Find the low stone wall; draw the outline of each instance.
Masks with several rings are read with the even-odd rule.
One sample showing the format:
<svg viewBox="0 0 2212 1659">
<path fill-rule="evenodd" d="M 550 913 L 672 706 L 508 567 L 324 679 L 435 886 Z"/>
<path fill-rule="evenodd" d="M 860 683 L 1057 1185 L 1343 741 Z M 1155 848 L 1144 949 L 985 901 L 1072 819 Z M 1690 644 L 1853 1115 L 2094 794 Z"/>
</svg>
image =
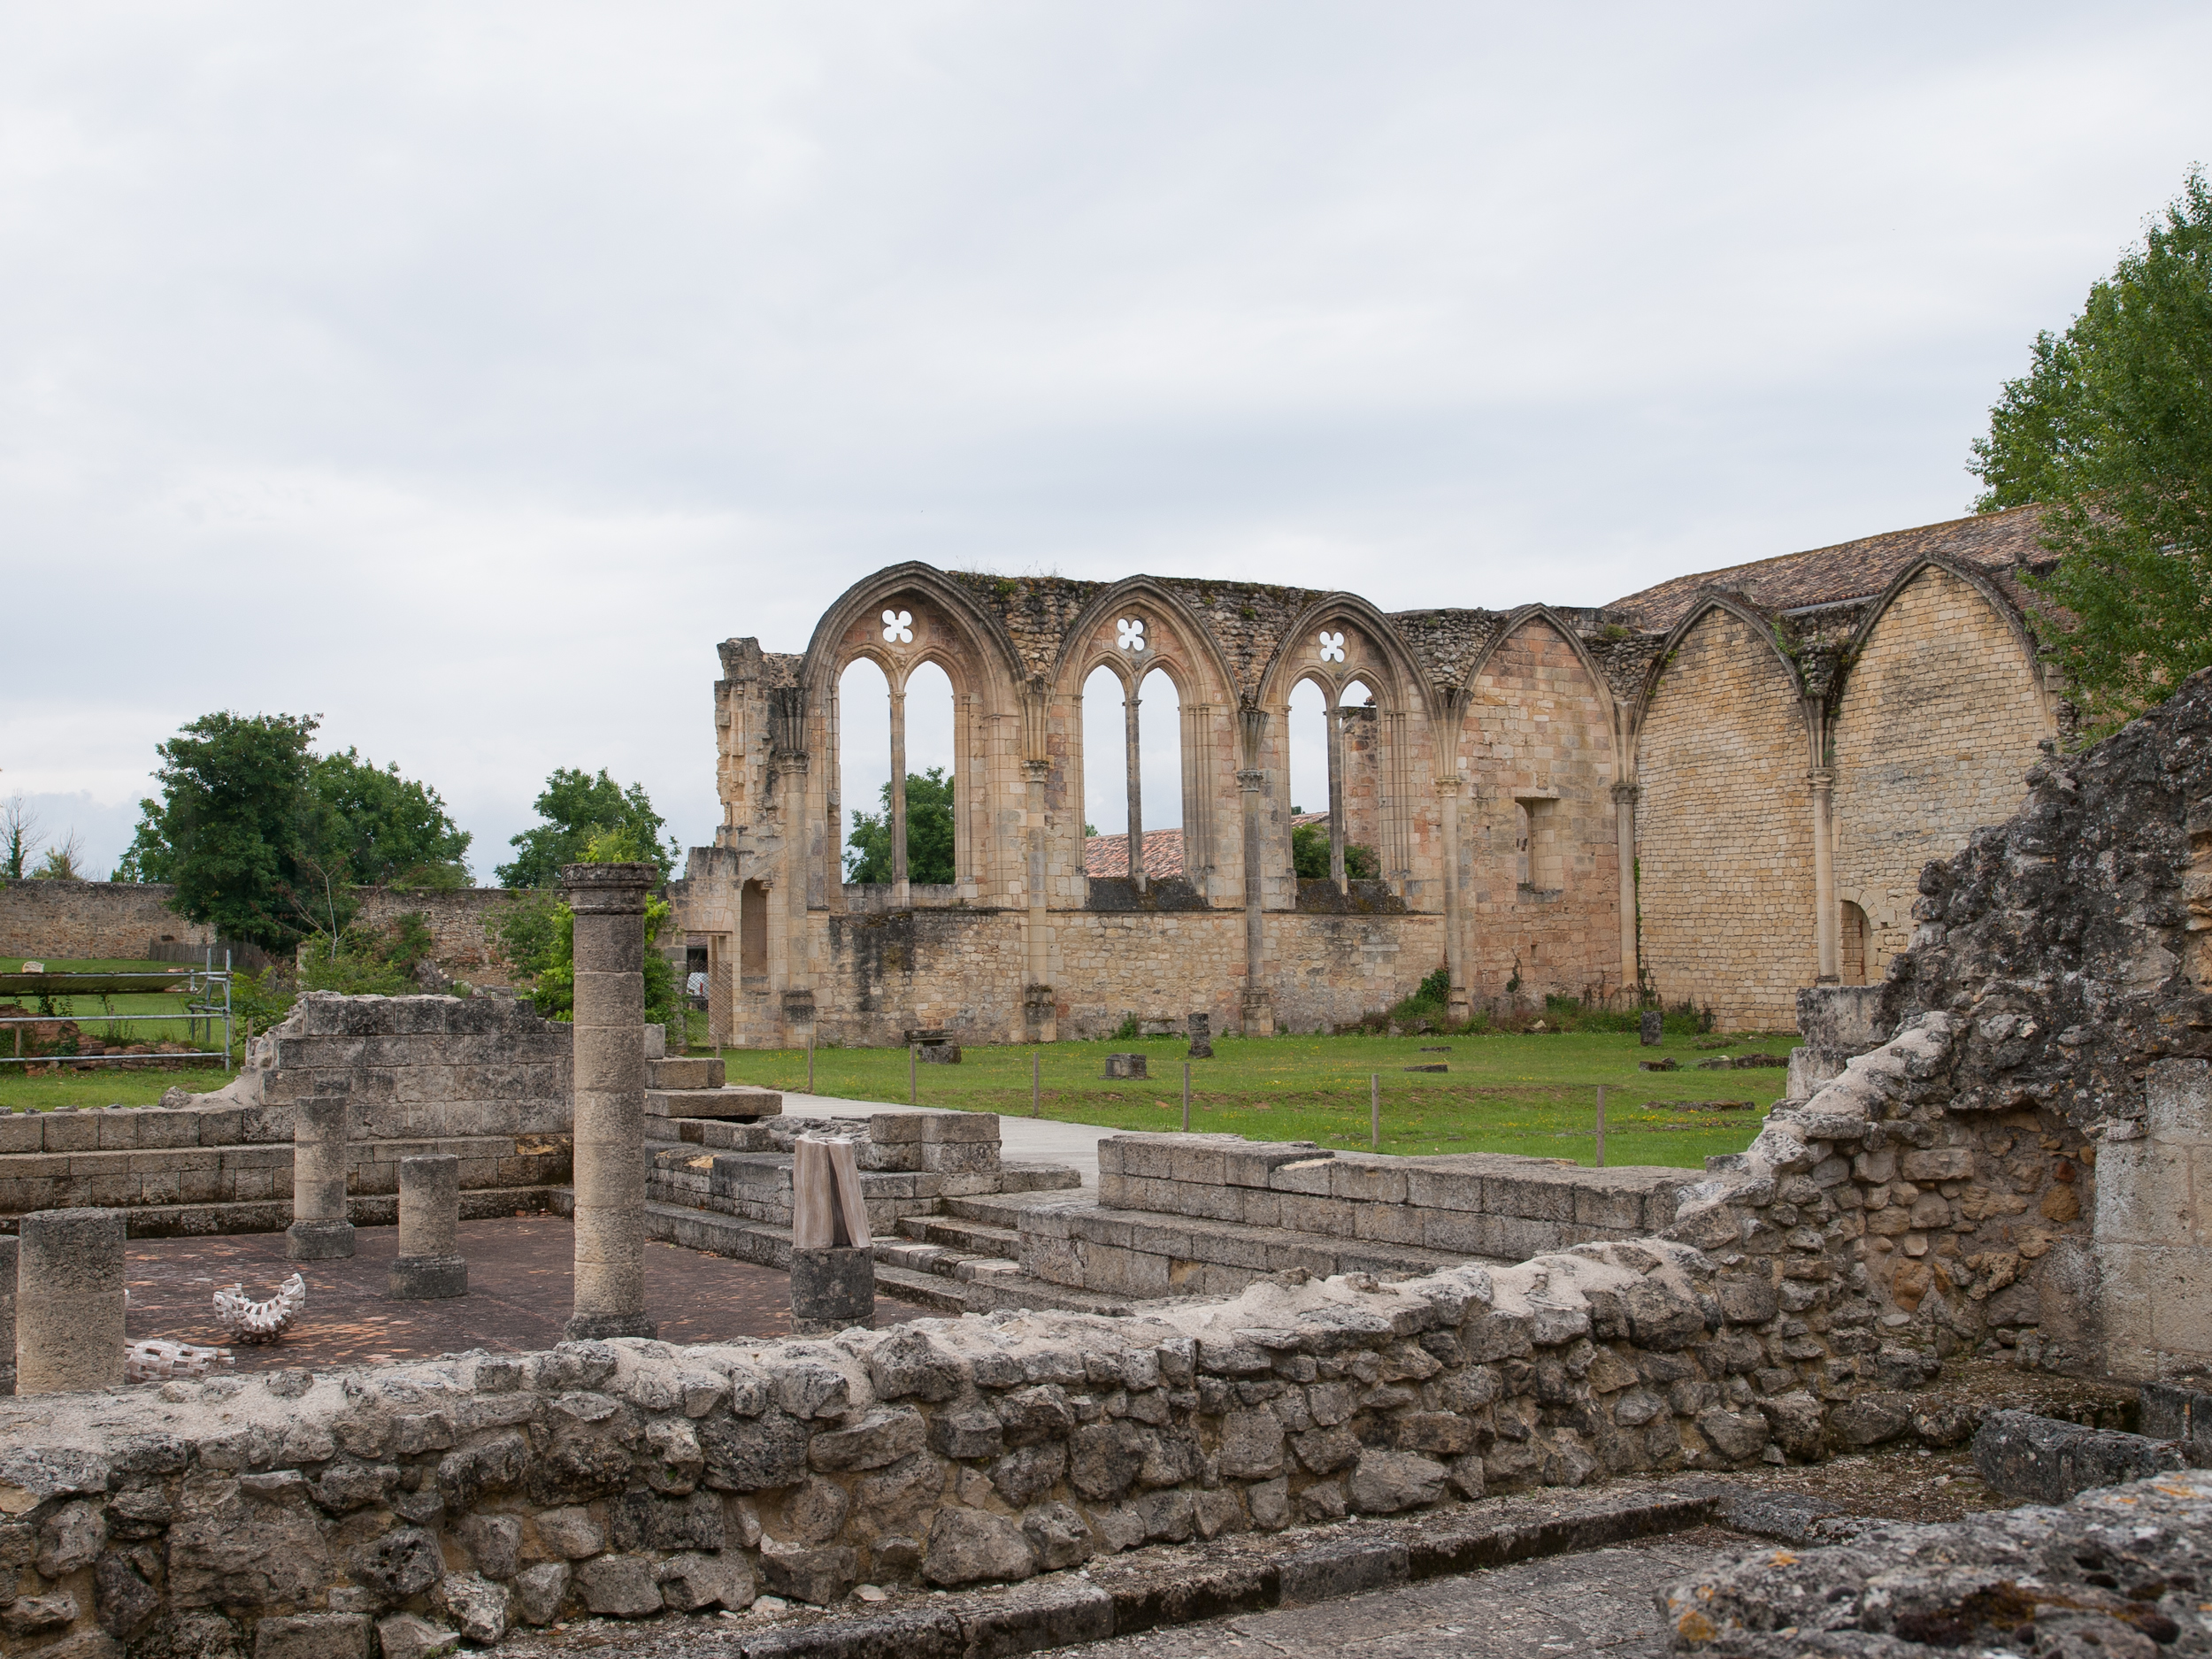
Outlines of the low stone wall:
<svg viewBox="0 0 2212 1659">
<path fill-rule="evenodd" d="M 571 1175 L 569 1026 L 540 1019 L 523 1004 L 500 998 L 352 997 L 311 992 L 273 1031 L 254 1040 L 245 1068 L 226 1089 L 159 1107 L 0 1115 L 0 1230 L 31 1210 L 81 1205 L 127 1210 L 134 1236 L 282 1230 L 291 1221 L 292 1133 L 296 1103 L 316 1094 L 346 1094 L 354 1105 L 348 1184 L 349 1217 L 358 1225 L 388 1225 L 396 1219 L 399 1160 L 436 1151 L 459 1156 L 464 1216 L 495 1216 L 540 1204 Z"/>
<path fill-rule="evenodd" d="M 1140 1543 L 1417 1509 L 1509 1486 L 1578 1484 L 1600 1471 L 1732 1467 L 1864 1438 L 1814 1390 L 1762 1400 L 1747 1375 L 1775 1297 L 1686 1246 L 1594 1245 L 1493 1272 L 1473 1266 L 1385 1287 L 1360 1279 L 1256 1285 L 1233 1302 L 1164 1304 L 1135 1319 L 1008 1313 L 843 1334 L 835 1340 L 683 1348 L 632 1340 L 316 1376 L 299 1370 L 0 1402 L 0 1629 L 60 1659 L 115 1653 L 363 1652 L 377 1623 L 388 1651 L 433 1621 L 480 1640 L 583 1610 L 619 1617 L 749 1602 L 759 1589 L 829 1604 L 862 1579 L 949 1586 L 1021 1578 Z M 1899 1380 L 1920 1375 L 1918 1356 L 1895 1356 Z"/>
</svg>

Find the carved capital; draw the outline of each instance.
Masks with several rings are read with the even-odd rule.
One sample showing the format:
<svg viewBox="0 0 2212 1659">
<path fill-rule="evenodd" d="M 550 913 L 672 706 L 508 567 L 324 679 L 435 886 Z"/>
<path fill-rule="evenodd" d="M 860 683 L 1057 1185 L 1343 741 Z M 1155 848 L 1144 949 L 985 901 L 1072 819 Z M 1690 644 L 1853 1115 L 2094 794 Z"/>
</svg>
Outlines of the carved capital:
<svg viewBox="0 0 2212 1659">
<path fill-rule="evenodd" d="M 1611 785 L 1611 798 L 1616 805 L 1633 805 L 1639 798 L 1640 787 L 1635 782 L 1622 781 Z"/>
<path fill-rule="evenodd" d="M 1816 795 L 1826 795 L 1832 790 L 1834 780 L 1834 773 L 1830 770 L 1823 768 L 1810 771 L 1807 775 L 1807 781 Z"/>
<path fill-rule="evenodd" d="M 1448 775 L 1436 778 L 1434 781 L 1437 795 L 1443 798 L 1457 798 L 1462 795 L 1466 781 L 1463 777 L 1457 775 Z"/>
<path fill-rule="evenodd" d="M 1023 775 L 1028 783 L 1041 785 L 1048 780 L 1052 763 L 1048 759 L 1028 759 L 1022 763 Z"/>
<path fill-rule="evenodd" d="M 1263 787 L 1265 775 L 1262 770 L 1239 770 L 1235 775 L 1240 791 L 1247 793 L 1259 793 Z"/>
</svg>

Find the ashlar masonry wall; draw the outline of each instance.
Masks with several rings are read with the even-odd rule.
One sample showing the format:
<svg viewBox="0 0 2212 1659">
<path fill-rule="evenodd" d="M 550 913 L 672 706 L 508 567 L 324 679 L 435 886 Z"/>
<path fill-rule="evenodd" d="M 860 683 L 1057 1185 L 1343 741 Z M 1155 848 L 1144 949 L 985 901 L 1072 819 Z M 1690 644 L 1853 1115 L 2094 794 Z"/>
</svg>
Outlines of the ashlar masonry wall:
<svg viewBox="0 0 2212 1659">
<path fill-rule="evenodd" d="M 1845 686 L 1833 728 L 1835 891 L 1839 902 L 1856 902 L 1869 919 L 1863 979 L 1878 983 L 1890 959 L 1909 943 L 1919 872 L 1929 860 L 1951 857 L 1978 827 L 2003 823 L 2026 798 L 2025 774 L 2038 759 L 2038 743 L 2056 730 L 2015 626 L 1972 585 L 1948 572 L 1928 566 L 1906 584 L 1876 622 Z"/>
<path fill-rule="evenodd" d="M 1641 728 L 1637 771 L 1641 955 L 1647 978 L 1663 999 L 1710 1004 L 1722 1028 L 1787 1028 L 1793 1018 L 1795 991 L 1816 981 L 1814 855 L 1808 784 L 1809 747 L 1794 688 L 1777 651 L 1753 624 L 1730 610 L 1714 607 L 1683 636 L 1664 671 Z"/>
<path fill-rule="evenodd" d="M 1610 788 L 1617 776 L 1610 701 L 1569 641 L 1548 622 L 1534 618 L 1502 640 L 1475 678 L 1462 741 L 1471 792 L 1463 848 L 1467 863 L 1469 990 L 1480 1002 L 1504 1001 L 1517 975 L 1525 996 L 1618 993 L 1624 980 L 1618 956 L 1619 858 Z M 1529 843 L 1525 857 L 1519 842 L 1525 827 Z"/>
</svg>

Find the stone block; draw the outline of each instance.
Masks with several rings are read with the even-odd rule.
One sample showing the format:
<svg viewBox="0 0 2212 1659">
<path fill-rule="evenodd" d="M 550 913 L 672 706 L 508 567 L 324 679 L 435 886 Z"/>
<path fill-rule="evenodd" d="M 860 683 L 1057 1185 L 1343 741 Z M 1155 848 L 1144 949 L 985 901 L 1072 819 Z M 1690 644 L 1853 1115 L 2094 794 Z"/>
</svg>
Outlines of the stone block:
<svg viewBox="0 0 2212 1659">
<path fill-rule="evenodd" d="M 27 1111 L 20 1112 L 0 1110 L 0 1156 L 18 1156 L 39 1154 L 43 1151 L 42 1114 Z"/>
<path fill-rule="evenodd" d="M 1483 1176 L 1474 1171 L 1424 1169 L 1417 1166 L 1407 1169 L 1407 1202 L 1426 1209 L 1479 1212 L 1486 1209 Z"/>
<path fill-rule="evenodd" d="M 1985 1417 L 1975 1436 L 1972 1448 L 1976 1470 L 1988 1485 L 2009 1497 L 2051 1504 L 2063 1503 L 2084 1490 L 2117 1485 L 2189 1466 L 2180 1446 L 2142 1435 L 2099 1430 L 2016 1410 L 1999 1410 Z"/>
<path fill-rule="evenodd" d="M 42 1114 L 42 1149 L 49 1154 L 78 1154 L 96 1152 L 100 1144 L 97 1115 L 79 1111 L 54 1111 Z"/>
<path fill-rule="evenodd" d="M 254 1659 L 369 1659 L 371 1621 L 365 1613 L 312 1613 L 307 1614 L 265 1617 L 259 1620 L 255 1630 Z"/>
<path fill-rule="evenodd" d="M 2168 1060 L 2153 1063 L 2146 1077 L 2147 1126 L 2154 1141 L 2196 1146 L 2212 1144 L 2212 1065 L 2202 1060 Z"/>
<path fill-rule="evenodd" d="M 1340 1198 L 1309 1196 L 1302 1194 L 1283 1194 L 1280 1198 L 1281 1225 L 1287 1230 L 1331 1237 L 1346 1238 L 1355 1236 L 1357 1208 L 1350 1202 Z"/>
<path fill-rule="evenodd" d="M 1402 1164 L 1395 1159 L 1384 1159 L 1366 1155 L 1347 1154 L 1332 1160 L 1330 1191 L 1333 1197 L 1360 1203 L 1405 1204 L 1408 1200 L 1408 1177 Z"/>
<path fill-rule="evenodd" d="M 1974 1173 L 1974 1153 L 1969 1146 L 1905 1150 L 1900 1161 L 1900 1171 L 1905 1180 L 1925 1183 L 1970 1179 Z"/>
</svg>

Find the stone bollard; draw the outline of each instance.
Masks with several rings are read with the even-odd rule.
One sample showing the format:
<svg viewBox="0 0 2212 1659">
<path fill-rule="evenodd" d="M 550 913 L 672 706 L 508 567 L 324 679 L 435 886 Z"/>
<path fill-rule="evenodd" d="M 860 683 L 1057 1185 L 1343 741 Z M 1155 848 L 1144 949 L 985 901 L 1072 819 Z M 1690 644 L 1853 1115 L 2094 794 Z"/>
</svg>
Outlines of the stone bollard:
<svg viewBox="0 0 2212 1659">
<path fill-rule="evenodd" d="M 647 894 L 658 872 L 649 863 L 565 865 L 562 879 L 574 918 L 573 1112 L 574 1282 L 572 1312 L 565 1331 L 569 1340 L 654 1336 L 656 1326 L 646 1316 L 643 1283 L 646 1184 L 644 1148 L 643 915 Z"/>
<path fill-rule="evenodd" d="M 1105 1056 L 1104 1078 L 1108 1079 L 1148 1079 L 1148 1055 L 1141 1053 L 1110 1054 Z"/>
<path fill-rule="evenodd" d="M 854 1145 L 849 1140 L 804 1136 L 795 1141 L 793 1171 L 792 1327 L 794 1334 L 821 1334 L 872 1323 L 875 1311 L 872 1247 Z"/>
<path fill-rule="evenodd" d="M 18 1254 L 15 1320 L 16 1392 L 19 1394 L 88 1391 L 119 1386 L 125 1382 L 126 1221 L 122 1212 L 92 1208 L 35 1211 L 23 1216 Z"/>
<path fill-rule="evenodd" d="M 1190 1046 L 1187 1057 L 1190 1059 L 1209 1059 L 1216 1057 L 1210 1041 L 1210 1018 L 1208 1012 L 1193 1012 L 1188 1016 L 1187 1027 Z"/>
<path fill-rule="evenodd" d="M 456 1247 L 458 1210 L 458 1158 L 455 1154 L 412 1156 L 400 1160 L 398 1184 L 398 1253 L 388 1272 L 388 1295 L 397 1300 L 431 1300 L 463 1296 L 467 1292 L 467 1265 Z"/>
<path fill-rule="evenodd" d="M 1646 1010 L 1641 1014 L 1640 1023 L 1640 1043 L 1643 1046 L 1657 1046 L 1662 1042 L 1663 1032 L 1663 1017 L 1659 1010 Z"/>
<path fill-rule="evenodd" d="M 347 1212 L 348 1144 L 350 1128 L 350 1102 L 345 1095 L 322 1095 L 303 1099 L 296 1109 L 293 1144 L 293 1221 L 288 1230 L 288 1256 L 296 1262 L 350 1258 L 355 1253 L 355 1233 Z"/>
</svg>

